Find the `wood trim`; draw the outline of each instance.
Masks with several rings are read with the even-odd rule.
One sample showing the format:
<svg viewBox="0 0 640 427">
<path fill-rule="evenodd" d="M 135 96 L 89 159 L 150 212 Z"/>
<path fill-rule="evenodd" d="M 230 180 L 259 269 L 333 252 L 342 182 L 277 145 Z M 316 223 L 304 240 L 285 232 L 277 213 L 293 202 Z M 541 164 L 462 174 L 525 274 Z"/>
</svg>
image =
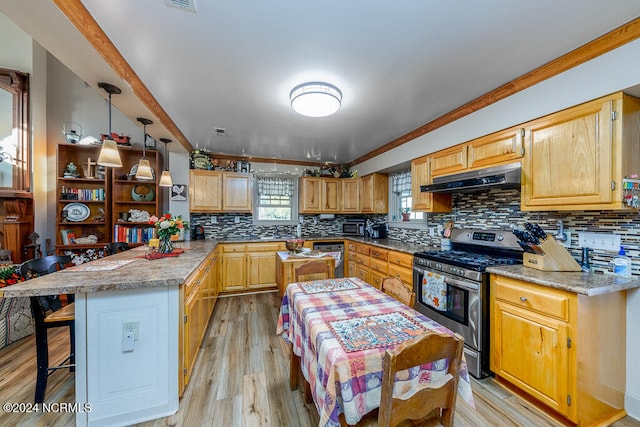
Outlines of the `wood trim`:
<svg viewBox="0 0 640 427">
<path fill-rule="evenodd" d="M 160 121 L 174 136 L 183 147 L 190 153 L 194 148 L 185 136 L 161 106 L 145 85 L 85 7 L 80 0 L 52 0 L 55 4 L 85 38 L 96 50 L 110 67 L 125 81 L 129 84 L 134 94 Z"/>
<path fill-rule="evenodd" d="M 575 49 L 564 55 L 541 66 L 463 105 L 380 147 L 350 162 L 349 167 L 358 164 L 377 156 L 466 116 L 479 110 L 568 70 L 630 42 L 640 37 L 640 18 L 636 18 L 602 36 Z"/>
</svg>

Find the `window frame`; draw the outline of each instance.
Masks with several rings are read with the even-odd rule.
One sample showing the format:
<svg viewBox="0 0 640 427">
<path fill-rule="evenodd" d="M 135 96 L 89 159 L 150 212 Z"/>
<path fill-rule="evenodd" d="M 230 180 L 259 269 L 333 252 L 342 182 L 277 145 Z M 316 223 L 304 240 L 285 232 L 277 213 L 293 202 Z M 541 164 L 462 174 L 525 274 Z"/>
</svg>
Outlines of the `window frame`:
<svg viewBox="0 0 640 427">
<path fill-rule="evenodd" d="M 283 174 L 255 173 L 254 178 L 255 182 L 253 192 L 253 209 L 252 216 L 253 225 L 260 226 L 296 225 L 298 224 L 298 197 L 299 193 L 298 188 L 298 177 L 290 174 Z M 259 211 L 260 207 L 257 181 L 259 177 L 280 178 L 289 179 L 293 181 L 293 195 L 291 198 L 291 220 L 263 220 L 259 219 Z"/>
<path fill-rule="evenodd" d="M 426 228 L 428 224 L 428 214 L 425 212 L 418 212 L 423 214 L 423 218 L 414 218 L 407 221 L 403 221 L 400 214 L 400 200 L 402 196 L 400 194 L 393 191 L 393 186 L 389 185 L 389 208 L 388 221 L 390 226 L 404 228 Z M 413 197 L 412 193 L 410 197 Z M 413 209 L 411 212 L 414 213 Z"/>
<path fill-rule="evenodd" d="M 29 123 L 29 75 L 16 70 L 0 68 L 0 89 L 5 90 L 12 95 L 13 103 L 13 129 L 17 129 L 16 133 L 16 155 L 13 160 L 14 164 L 13 170 L 12 183 L 12 187 L 0 187 L 0 197 L 11 197 L 30 192 L 31 154 L 30 145 L 31 135 Z"/>
</svg>

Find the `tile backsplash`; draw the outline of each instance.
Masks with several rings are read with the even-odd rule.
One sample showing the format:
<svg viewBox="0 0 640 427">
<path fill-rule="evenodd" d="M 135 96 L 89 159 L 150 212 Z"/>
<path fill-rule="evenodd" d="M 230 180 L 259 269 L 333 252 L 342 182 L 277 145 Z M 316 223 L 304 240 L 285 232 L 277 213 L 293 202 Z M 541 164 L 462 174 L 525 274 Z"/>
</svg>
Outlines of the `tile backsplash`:
<svg viewBox="0 0 640 427">
<path fill-rule="evenodd" d="M 537 223 L 546 231 L 553 234 L 558 230 L 557 221 L 562 219 L 566 231 L 571 231 L 572 238 L 569 250 L 578 261 L 581 256 L 581 249 L 578 245 L 578 231 L 615 233 L 619 235 L 628 257 L 632 259 L 632 270 L 634 275 L 640 275 L 640 217 L 637 212 L 601 211 L 527 212 L 520 211 L 520 193 L 519 189 L 503 190 L 493 189 L 477 193 L 457 194 L 453 196 L 453 209 L 452 213 L 434 214 L 427 214 L 427 227 L 436 227 L 450 220 L 454 222 L 456 228 L 471 228 L 508 230 L 511 225 L 523 226 L 525 222 Z M 203 225 L 207 238 L 273 237 L 277 229 L 273 226 L 254 226 L 251 214 L 216 214 L 217 224 L 211 224 L 209 214 L 191 214 L 191 225 Z M 342 228 L 342 223 L 351 216 L 335 215 L 334 219 L 318 219 L 318 215 L 303 215 L 302 237 L 307 238 L 322 235 L 340 235 Z M 411 243 L 440 246 L 440 235 L 430 236 L 429 228 L 402 228 L 391 225 L 389 229 L 389 238 Z M 617 255 L 617 251 L 590 250 L 590 262 L 595 272 L 608 273 L 612 271 L 612 261 Z M 278 230 L 279 236 L 296 236 L 296 226 L 279 226 Z M 375 222 L 382 222 L 386 220 L 386 215 L 367 215 Z M 235 223 L 235 217 L 239 217 L 239 223 Z"/>
</svg>

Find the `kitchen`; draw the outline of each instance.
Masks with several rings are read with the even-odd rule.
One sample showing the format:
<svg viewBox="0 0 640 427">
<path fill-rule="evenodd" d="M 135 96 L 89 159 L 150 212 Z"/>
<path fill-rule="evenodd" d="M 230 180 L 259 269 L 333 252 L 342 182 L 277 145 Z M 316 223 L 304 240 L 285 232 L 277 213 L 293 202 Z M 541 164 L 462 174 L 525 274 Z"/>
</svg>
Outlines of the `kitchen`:
<svg viewBox="0 0 640 427">
<path fill-rule="evenodd" d="M 633 87 L 639 83 L 633 71 L 639 67 L 634 61 L 638 57 L 636 43 L 629 43 L 602 58 L 598 58 L 582 65 L 577 69 L 561 74 L 502 101 L 391 150 L 388 155 L 375 157 L 357 165 L 359 176 L 392 168 L 399 160 L 414 159 L 426 154 L 423 147 L 429 145 L 433 151 L 522 122 L 622 89 Z M 455 195 L 453 201 L 456 210 L 449 214 L 429 214 L 427 227 L 407 228 L 391 224 L 390 233 L 394 239 L 423 244 L 439 244 L 438 234 L 431 235 L 429 229 L 452 219 L 457 226 L 504 227 L 507 218 L 516 223 L 535 222 L 542 225 L 545 230 L 553 231 L 557 230 L 557 220 L 561 219 L 568 230 L 595 230 L 600 229 L 623 234 L 625 244 L 631 246 L 630 255 L 636 257 L 634 245 L 636 241 L 635 215 L 608 211 L 588 212 L 520 211 L 520 195 L 517 190 L 487 192 L 479 197 L 468 195 Z M 176 182 L 188 183 L 188 158 L 183 155 L 171 155 L 171 166 Z M 329 220 L 320 220 L 315 225 L 313 216 L 305 216 L 303 226 L 304 233 L 313 234 L 316 227 L 332 232 L 338 227 L 330 224 Z M 596 255 L 592 262 L 596 271 L 610 271 L 610 259 L 616 254 L 605 253 Z M 632 369 L 627 369 L 627 398 L 637 403 L 637 380 Z M 628 325 L 634 324 L 638 296 L 636 291 L 628 294 Z M 218 215 L 219 226 L 208 223 L 203 225 L 210 235 L 215 235 L 218 227 L 223 228 L 228 220 L 235 222 L 235 215 Z M 633 333 L 633 328 L 628 327 L 627 351 L 629 355 L 635 354 L 639 340 Z M 139 128 L 123 120 L 124 124 L 118 123 L 118 130 L 135 135 L 140 132 Z M 186 206 L 173 202 L 170 210 L 176 213 L 189 214 Z M 47 134 L 52 141 L 59 137 L 59 125 L 52 125 Z M 607 81 L 593 81 L 586 76 L 608 74 Z M 577 239 L 574 234 L 572 248 L 575 256 L 579 257 Z M 102 130 L 103 110 L 95 115 L 100 118 L 95 127 Z M 261 168 L 275 168 L 286 171 L 286 166 L 265 164 Z M 57 122 L 55 113 L 49 112 L 51 122 Z M 563 93 L 562 97 L 549 97 L 550 93 Z M 59 69 L 54 63 L 51 73 Z M 37 198 L 42 189 L 35 189 Z M 631 363 L 632 358 L 627 356 L 627 363 Z M 44 235 L 53 235 L 50 230 Z M 33 173 L 44 173 L 44 169 Z M 241 214 L 241 221 L 247 218 Z M 286 234 L 293 234 L 293 229 Z"/>
</svg>

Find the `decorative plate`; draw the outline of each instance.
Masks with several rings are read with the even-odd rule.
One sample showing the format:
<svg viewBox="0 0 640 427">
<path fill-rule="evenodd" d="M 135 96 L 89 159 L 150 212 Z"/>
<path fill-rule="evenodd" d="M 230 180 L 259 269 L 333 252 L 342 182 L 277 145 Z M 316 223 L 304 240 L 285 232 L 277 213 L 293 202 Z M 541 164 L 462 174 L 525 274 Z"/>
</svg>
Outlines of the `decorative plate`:
<svg viewBox="0 0 640 427">
<path fill-rule="evenodd" d="M 211 165 L 210 158 L 207 154 L 201 153 L 193 153 L 192 156 L 193 167 L 196 169 L 210 169 Z"/>
<path fill-rule="evenodd" d="M 88 206 L 82 203 L 70 203 L 63 208 L 63 211 L 66 211 L 67 215 L 67 219 L 71 221 L 77 222 L 86 220 L 90 215 L 90 210 Z"/>
<path fill-rule="evenodd" d="M 135 164 L 134 164 L 130 170 L 129 175 L 130 175 L 135 178 L 135 174 L 137 173 L 138 167 L 139 164 L 137 163 Z M 154 179 L 155 181 L 156 177 L 155 171 L 153 167 L 151 167 L 151 171 L 153 179 Z M 149 182 L 149 180 L 146 181 Z"/>
</svg>

